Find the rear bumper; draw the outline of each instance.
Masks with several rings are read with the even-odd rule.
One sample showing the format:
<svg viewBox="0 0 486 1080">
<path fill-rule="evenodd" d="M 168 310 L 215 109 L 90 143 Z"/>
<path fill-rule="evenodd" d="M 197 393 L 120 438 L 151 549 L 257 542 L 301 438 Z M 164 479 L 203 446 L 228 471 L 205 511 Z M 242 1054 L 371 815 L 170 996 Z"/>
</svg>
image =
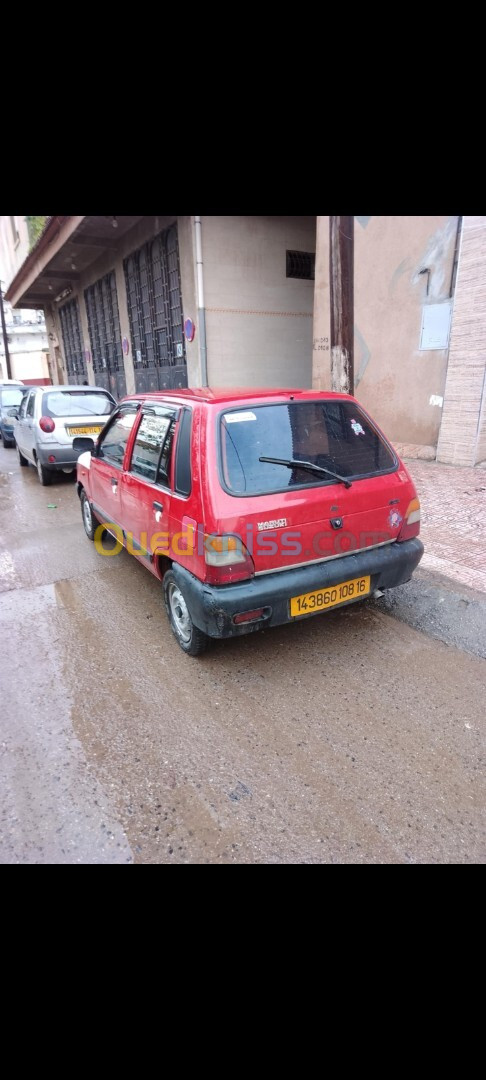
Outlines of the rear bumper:
<svg viewBox="0 0 486 1080">
<path fill-rule="evenodd" d="M 212 586 L 204 584 L 179 565 L 173 563 L 172 570 L 185 596 L 193 622 L 210 637 L 219 638 L 238 636 L 258 630 L 265 626 L 274 626 L 313 617 L 312 615 L 300 616 L 296 619 L 290 616 L 290 598 L 310 591 L 332 587 L 348 580 L 370 574 L 370 591 L 393 588 L 408 581 L 420 561 L 424 550 L 422 543 L 417 537 L 408 541 L 366 551 L 321 563 L 256 577 L 248 581 L 226 586 Z M 238 613 L 261 607 L 266 609 L 263 617 L 256 623 L 235 625 L 231 618 Z M 339 608 L 356 601 L 344 601 Z"/>
<path fill-rule="evenodd" d="M 75 469 L 79 454 L 71 446 L 53 443 L 47 444 L 38 444 L 36 449 L 38 458 L 43 466 L 49 470 L 53 470 L 71 467 Z M 50 462 L 48 456 L 55 456 L 56 462 Z"/>
</svg>

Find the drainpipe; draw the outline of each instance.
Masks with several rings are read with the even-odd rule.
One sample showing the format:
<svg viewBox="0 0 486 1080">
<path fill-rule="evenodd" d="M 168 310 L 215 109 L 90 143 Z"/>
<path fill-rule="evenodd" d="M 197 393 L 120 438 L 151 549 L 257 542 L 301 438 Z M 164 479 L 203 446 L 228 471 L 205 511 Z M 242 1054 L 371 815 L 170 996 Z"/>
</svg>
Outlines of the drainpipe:
<svg viewBox="0 0 486 1080">
<path fill-rule="evenodd" d="M 201 371 L 202 385 L 207 387 L 208 383 L 207 356 L 206 327 L 204 298 L 203 275 L 202 247 L 201 238 L 201 217 L 194 216 L 195 228 L 196 254 L 197 295 L 198 311 L 198 318 L 200 337 Z"/>
</svg>

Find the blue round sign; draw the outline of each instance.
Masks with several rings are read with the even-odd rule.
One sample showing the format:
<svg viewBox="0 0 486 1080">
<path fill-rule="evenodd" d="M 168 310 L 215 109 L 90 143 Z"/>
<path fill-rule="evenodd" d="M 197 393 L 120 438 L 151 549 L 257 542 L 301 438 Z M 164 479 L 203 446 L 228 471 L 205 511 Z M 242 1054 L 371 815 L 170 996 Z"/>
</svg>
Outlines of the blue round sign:
<svg viewBox="0 0 486 1080">
<path fill-rule="evenodd" d="M 192 319 L 189 318 L 184 321 L 184 333 L 187 341 L 192 342 L 194 338 L 195 334 L 195 325 Z"/>
</svg>

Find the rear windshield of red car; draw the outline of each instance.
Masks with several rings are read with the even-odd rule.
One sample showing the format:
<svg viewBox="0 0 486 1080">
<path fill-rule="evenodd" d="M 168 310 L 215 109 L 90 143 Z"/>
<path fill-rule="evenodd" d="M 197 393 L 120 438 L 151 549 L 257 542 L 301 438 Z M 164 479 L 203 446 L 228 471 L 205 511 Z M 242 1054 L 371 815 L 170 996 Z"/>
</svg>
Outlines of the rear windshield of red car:
<svg viewBox="0 0 486 1080">
<path fill-rule="evenodd" d="M 351 480 L 393 471 L 398 465 L 397 459 L 366 416 L 352 401 L 329 400 L 258 406 L 226 411 L 221 417 L 220 442 L 222 477 L 224 486 L 234 494 L 264 494 L 296 487 L 304 487 L 336 482 L 332 478 L 293 466 L 259 461 L 261 457 L 272 457 L 287 461 L 309 462 Z"/>
<path fill-rule="evenodd" d="M 43 415 L 55 417 L 109 416 L 115 407 L 110 397 L 101 391 L 97 392 L 89 391 L 63 391 L 52 391 L 43 396 L 42 407 Z"/>
</svg>

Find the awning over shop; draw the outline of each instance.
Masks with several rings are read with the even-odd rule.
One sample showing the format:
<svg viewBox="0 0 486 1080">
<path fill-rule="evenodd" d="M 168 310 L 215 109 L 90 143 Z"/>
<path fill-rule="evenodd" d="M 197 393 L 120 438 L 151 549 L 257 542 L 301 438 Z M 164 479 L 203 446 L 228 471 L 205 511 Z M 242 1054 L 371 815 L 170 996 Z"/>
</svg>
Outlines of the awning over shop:
<svg viewBox="0 0 486 1080">
<path fill-rule="evenodd" d="M 11 302 L 13 307 L 38 308 L 68 296 L 90 265 L 98 260 L 105 251 L 117 248 L 120 238 L 139 221 L 140 217 L 115 216 L 83 217 L 58 217 L 49 219 L 35 246 L 26 258 L 6 292 L 6 299 Z"/>
</svg>

